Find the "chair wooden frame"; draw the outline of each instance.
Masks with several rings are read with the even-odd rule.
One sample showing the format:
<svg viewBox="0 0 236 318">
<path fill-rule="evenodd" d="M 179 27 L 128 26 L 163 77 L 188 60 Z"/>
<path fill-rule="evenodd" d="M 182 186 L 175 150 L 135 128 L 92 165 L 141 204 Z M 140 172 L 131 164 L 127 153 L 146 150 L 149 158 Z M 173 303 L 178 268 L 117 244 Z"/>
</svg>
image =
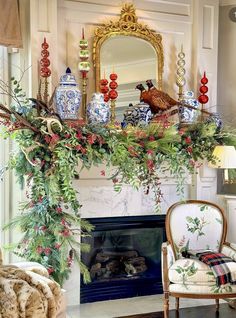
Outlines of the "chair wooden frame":
<svg viewBox="0 0 236 318">
<path fill-rule="evenodd" d="M 163 259 L 163 281 L 164 303 L 164 318 L 169 318 L 169 296 L 175 297 L 176 301 L 176 310 L 179 311 L 179 298 L 207 299 L 215 299 L 216 305 L 216 311 L 220 310 L 219 309 L 219 299 L 230 298 L 236 298 L 236 293 L 207 294 L 190 294 L 184 293 L 170 292 L 169 289 L 170 282 L 168 278 L 168 267 L 167 252 L 167 248 L 165 245 L 162 249 Z M 173 250 L 176 259 L 176 254 L 173 240 L 170 227 L 170 219 L 172 211 L 178 206 L 184 204 L 195 204 L 197 203 L 210 205 L 218 209 L 222 215 L 223 221 L 223 230 L 220 245 L 220 252 L 223 245 L 231 245 L 225 241 L 227 232 L 227 222 L 225 214 L 223 210 L 217 205 L 207 201 L 197 200 L 188 200 L 186 201 L 178 202 L 174 204 L 169 208 L 167 212 L 165 224 L 166 228 L 167 244 L 170 244 Z"/>
</svg>

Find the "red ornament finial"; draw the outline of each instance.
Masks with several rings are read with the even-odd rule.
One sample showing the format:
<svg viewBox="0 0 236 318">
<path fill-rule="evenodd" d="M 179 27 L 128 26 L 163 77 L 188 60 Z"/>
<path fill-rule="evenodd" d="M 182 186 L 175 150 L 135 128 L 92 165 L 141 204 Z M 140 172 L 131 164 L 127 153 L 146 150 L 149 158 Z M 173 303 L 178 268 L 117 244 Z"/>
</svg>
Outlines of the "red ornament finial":
<svg viewBox="0 0 236 318">
<path fill-rule="evenodd" d="M 118 77 L 116 73 L 114 73 L 114 72 L 110 74 L 110 77 L 111 81 L 109 85 L 110 89 L 109 94 L 109 98 L 113 100 L 115 100 L 118 96 L 118 91 L 117 93 L 116 89 L 118 86 L 117 81 L 116 83 L 117 77 Z"/>
<path fill-rule="evenodd" d="M 198 98 L 198 100 L 202 105 L 207 103 L 209 99 L 207 95 L 206 94 L 208 91 L 208 87 L 206 85 L 208 82 L 208 78 L 206 77 L 206 73 L 204 70 L 204 74 L 202 78 L 201 79 L 201 84 L 202 84 L 199 89 L 199 90 L 201 94 Z"/>
<path fill-rule="evenodd" d="M 108 94 L 109 92 L 108 81 L 105 77 L 105 71 L 104 74 L 104 78 L 100 80 L 100 92 L 103 93 L 104 97 L 104 101 L 107 102 L 108 102 L 110 98 L 109 99 L 109 94 Z"/>
<path fill-rule="evenodd" d="M 40 69 L 40 75 L 45 78 L 49 77 L 51 74 L 51 70 L 49 69 L 50 63 L 49 56 L 49 52 L 48 50 L 49 46 L 47 42 L 46 43 L 46 39 L 44 36 L 44 40 L 41 46 L 42 46 L 42 49 L 41 53 L 42 59 L 40 61 L 41 68 Z"/>
</svg>

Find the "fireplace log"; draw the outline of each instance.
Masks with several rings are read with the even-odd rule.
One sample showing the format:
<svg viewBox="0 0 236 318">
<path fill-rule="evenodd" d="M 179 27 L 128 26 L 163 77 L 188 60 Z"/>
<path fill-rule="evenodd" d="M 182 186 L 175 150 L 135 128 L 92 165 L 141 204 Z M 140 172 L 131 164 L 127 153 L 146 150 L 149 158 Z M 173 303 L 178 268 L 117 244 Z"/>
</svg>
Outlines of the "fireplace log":
<svg viewBox="0 0 236 318">
<path fill-rule="evenodd" d="M 106 269 L 109 271 L 111 271 L 111 273 L 119 273 L 120 271 L 120 262 L 117 260 L 113 260 L 111 261 L 106 265 Z"/>
<path fill-rule="evenodd" d="M 102 252 L 98 252 L 100 253 L 97 253 L 95 261 L 102 263 L 103 263 L 109 260 L 110 258 L 110 256 L 109 255 Z"/>
<path fill-rule="evenodd" d="M 92 280 L 93 279 L 97 276 L 98 277 L 102 275 L 102 272 L 101 263 L 97 263 L 93 265 L 92 264 L 90 271 L 90 275 Z"/>
<path fill-rule="evenodd" d="M 137 266 L 143 264 L 145 264 L 145 258 L 140 256 L 140 257 L 129 258 L 127 261 L 127 263 L 134 265 L 132 266 Z"/>
<path fill-rule="evenodd" d="M 137 251 L 133 250 L 134 251 L 116 251 L 112 252 L 108 251 L 102 251 L 97 253 L 96 257 L 96 261 L 101 262 L 101 263 L 105 262 L 110 259 L 113 259 L 118 257 L 122 257 L 126 259 L 137 257 L 139 256 Z"/>
<path fill-rule="evenodd" d="M 147 270 L 147 266 L 144 264 L 142 264 L 138 266 L 135 266 L 136 271 L 137 275 L 139 273 L 141 273 Z"/>
</svg>

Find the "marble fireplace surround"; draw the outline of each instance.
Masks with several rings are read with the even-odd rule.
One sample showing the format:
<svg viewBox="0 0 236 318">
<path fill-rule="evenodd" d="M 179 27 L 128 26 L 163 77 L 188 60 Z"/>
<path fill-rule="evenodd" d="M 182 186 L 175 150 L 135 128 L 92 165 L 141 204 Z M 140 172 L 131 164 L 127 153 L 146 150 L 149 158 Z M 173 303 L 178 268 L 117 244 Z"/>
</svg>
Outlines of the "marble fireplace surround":
<svg viewBox="0 0 236 318">
<path fill-rule="evenodd" d="M 106 177 L 101 176 L 101 171 L 105 170 L 107 176 L 108 173 L 105 166 L 101 166 L 97 167 L 93 167 L 89 170 L 83 170 L 80 174 L 80 179 L 74 182 L 74 187 L 78 189 L 80 201 L 82 205 L 81 212 L 81 217 L 89 220 L 89 218 L 109 217 L 136 216 L 151 215 L 155 214 L 154 207 L 154 202 L 152 193 L 146 195 L 143 189 L 135 190 L 129 185 L 125 185 L 120 193 L 115 192 L 114 190 L 112 181 L 106 179 Z M 74 263 L 72 270 L 71 276 L 64 286 L 66 290 L 67 300 L 68 305 L 78 305 L 80 302 L 80 274 L 78 266 Z M 169 177 L 167 178 L 161 178 L 163 197 L 161 205 L 161 214 L 165 214 L 170 205 L 180 200 L 176 193 L 176 183 L 174 178 Z M 184 198 L 190 198 L 191 194 L 191 177 L 187 177 L 186 180 Z"/>
</svg>

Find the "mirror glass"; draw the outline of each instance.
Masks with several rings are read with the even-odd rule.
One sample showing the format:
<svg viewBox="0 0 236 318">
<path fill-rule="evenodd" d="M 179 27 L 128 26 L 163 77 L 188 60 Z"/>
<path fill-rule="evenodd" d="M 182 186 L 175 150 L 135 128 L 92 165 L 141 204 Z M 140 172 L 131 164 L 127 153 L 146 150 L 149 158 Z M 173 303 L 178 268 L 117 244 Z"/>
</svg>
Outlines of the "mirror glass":
<svg viewBox="0 0 236 318">
<path fill-rule="evenodd" d="M 145 88 L 146 86 L 145 81 L 150 78 L 155 86 L 156 85 L 158 62 L 156 53 L 151 44 L 144 40 L 133 36 L 121 36 L 110 37 L 101 45 L 100 58 L 101 71 L 100 78 L 107 78 L 109 81 L 109 74 L 115 72 L 118 76 L 117 82 L 119 86 L 117 90 L 119 95 L 116 101 L 116 118 L 119 122 L 123 120 L 123 113 L 130 103 L 134 105 L 139 102 L 140 91 L 136 90 L 135 88 L 138 83 L 143 83 Z"/>
</svg>

